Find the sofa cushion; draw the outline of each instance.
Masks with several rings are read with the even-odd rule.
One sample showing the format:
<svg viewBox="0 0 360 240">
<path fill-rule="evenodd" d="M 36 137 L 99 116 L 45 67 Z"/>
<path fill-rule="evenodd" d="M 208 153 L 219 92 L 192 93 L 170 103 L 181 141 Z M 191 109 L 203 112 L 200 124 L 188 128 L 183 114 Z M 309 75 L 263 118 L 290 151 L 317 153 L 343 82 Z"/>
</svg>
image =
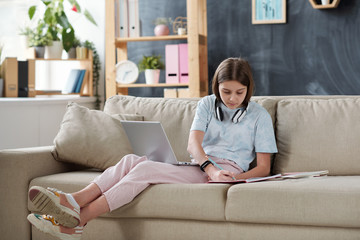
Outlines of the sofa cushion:
<svg viewBox="0 0 360 240">
<path fill-rule="evenodd" d="M 352 99 L 306 100 L 302 99 L 282 100 L 278 102 L 276 129 L 277 144 L 279 152 L 276 156 L 274 168 L 275 173 L 299 171 L 304 171 L 329 170 L 330 175 L 356 175 L 360 174 L 359 148 L 360 144 L 360 98 Z"/>
<path fill-rule="evenodd" d="M 126 113 L 144 116 L 144 121 L 157 121 L 161 122 L 176 156 L 179 161 L 190 161 L 190 157 L 187 151 L 187 146 L 190 129 L 196 110 L 198 99 L 175 99 L 153 98 L 149 98 L 117 95 L 109 98 L 106 102 L 104 109 L 104 112 L 111 114 Z"/>
<path fill-rule="evenodd" d="M 103 217 L 118 218 L 134 218 L 187 219 L 217 221 L 225 221 L 225 215 L 224 211 L 226 202 L 226 197 L 227 191 L 230 185 L 224 184 L 158 184 L 153 185 L 148 188 L 138 196 L 130 203 L 110 213 L 104 215 Z M 54 187 L 65 192 L 75 192 L 85 187 L 102 172 L 92 171 L 78 171 L 58 174 L 35 178 L 31 181 L 30 186 Z M 28 200 L 28 205 L 29 211 L 35 211 L 34 205 Z"/>
<path fill-rule="evenodd" d="M 75 103 L 69 103 L 58 133 L 54 140 L 54 147 L 53 154 L 56 160 L 75 163 L 104 170 L 105 169 L 116 164 L 124 155 L 132 153 L 132 149 L 121 123 L 119 120 L 135 120 L 142 121 L 144 117 L 133 114 L 118 114 L 111 116 L 101 111 L 93 110 L 80 106 Z"/>
<path fill-rule="evenodd" d="M 259 223 L 312 226 L 339 227 L 360 228 L 360 176 L 328 176 L 323 177 L 253 183 L 245 184 L 240 184 L 233 186 L 229 189 L 225 213 L 227 221 L 255 223 Z"/>
</svg>

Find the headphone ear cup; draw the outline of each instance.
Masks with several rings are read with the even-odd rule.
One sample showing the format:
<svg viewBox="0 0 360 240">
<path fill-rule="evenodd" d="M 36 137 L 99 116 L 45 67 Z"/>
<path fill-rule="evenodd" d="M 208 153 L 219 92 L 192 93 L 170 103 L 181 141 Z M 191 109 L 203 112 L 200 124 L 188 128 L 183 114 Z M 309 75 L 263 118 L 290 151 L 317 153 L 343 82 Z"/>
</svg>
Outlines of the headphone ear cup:
<svg viewBox="0 0 360 240">
<path fill-rule="evenodd" d="M 217 106 L 216 109 L 215 113 L 216 117 L 219 121 L 223 121 L 223 113 L 220 107 Z"/>
<path fill-rule="evenodd" d="M 239 109 L 238 112 L 237 110 L 233 116 L 232 121 L 234 123 L 238 123 L 245 117 L 246 113 L 246 109 L 242 111 L 242 110 Z"/>
</svg>

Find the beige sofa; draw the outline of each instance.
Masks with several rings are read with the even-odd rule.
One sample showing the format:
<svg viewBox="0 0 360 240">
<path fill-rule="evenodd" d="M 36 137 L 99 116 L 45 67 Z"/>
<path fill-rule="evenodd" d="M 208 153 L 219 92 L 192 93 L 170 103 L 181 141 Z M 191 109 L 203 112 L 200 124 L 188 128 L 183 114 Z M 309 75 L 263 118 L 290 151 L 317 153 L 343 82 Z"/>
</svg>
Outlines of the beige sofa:
<svg viewBox="0 0 360 240">
<path fill-rule="evenodd" d="M 274 157 L 273 174 L 283 172 L 329 170 L 330 174 L 325 177 L 263 182 L 233 185 L 223 184 L 165 184 L 151 186 L 137 197 L 133 202 L 90 222 L 85 229 L 82 239 L 132 239 L 227 239 L 360 239 L 360 96 L 293 96 L 291 97 L 256 97 L 252 99 L 266 108 L 273 118 L 279 153 Z M 101 173 L 101 171 L 55 160 L 51 152 L 53 146 L 22 149 L 4 150 L 0 151 L 0 212 L 1 220 L 0 229 L 1 239 L 11 240 L 40 239 L 51 239 L 30 226 L 26 219 L 27 214 L 35 209 L 28 204 L 27 193 L 30 186 L 37 185 L 55 187 L 64 191 L 71 192 L 80 189 Z M 178 157 L 187 160 L 189 159 L 186 148 L 190 125 L 196 109 L 197 99 L 174 99 L 136 98 L 128 96 L 115 96 L 107 100 L 104 112 L 110 114 L 125 113 L 143 115 L 145 120 L 161 120 Z M 115 142 L 113 148 L 120 148 Z"/>
</svg>

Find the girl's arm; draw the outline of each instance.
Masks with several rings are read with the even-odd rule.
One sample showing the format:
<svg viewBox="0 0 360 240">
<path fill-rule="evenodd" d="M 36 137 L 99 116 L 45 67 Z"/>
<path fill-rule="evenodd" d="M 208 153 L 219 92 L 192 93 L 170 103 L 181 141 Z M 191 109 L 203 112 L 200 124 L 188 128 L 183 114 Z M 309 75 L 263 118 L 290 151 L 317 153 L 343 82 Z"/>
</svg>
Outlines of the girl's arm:
<svg viewBox="0 0 360 240">
<path fill-rule="evenodd" d="M 262 153 L 258 152 L 257 154 L 256 152 L 257 160 L 257 166 L 250 170 L 244 173 L 235 176 L 236 179 L 244 179 L 256 177 L 265 177 L 269 175 L 270 173 L 271 162 L 270 157 L 271 159 L 271 153 Z"/>
<path fill-rule="evenodd" d="M 190 131 L 190 132 L 187 150 L 197 162 L 201 165 L 206 161 L 208 160 L 204 151 L 201 144 L 202 144 L 204 137 L 205 133 L 202 131 L 196 130 Z M 209 164 L 204 169 L 206 173 L 207 173 L 211 180 L 216 181 L 231 181 L 234 174 L 229 171 L 225 170 L 220 170 L 211 164 Z"/>
</svg>

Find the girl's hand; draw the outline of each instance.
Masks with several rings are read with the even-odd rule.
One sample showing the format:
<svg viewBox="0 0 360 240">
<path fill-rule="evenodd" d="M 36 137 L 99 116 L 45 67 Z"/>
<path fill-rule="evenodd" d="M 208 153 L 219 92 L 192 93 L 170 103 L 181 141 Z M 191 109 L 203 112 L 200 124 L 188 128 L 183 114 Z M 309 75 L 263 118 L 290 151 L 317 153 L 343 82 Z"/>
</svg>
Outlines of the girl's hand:
<svg viewBox="0 0 360 240">
<path fill-rule="evenodd" d="M 209 174 L 209 180 L 216 181 L 220 181 L 218 182 L 225 181 L 234 181 L 235 174 L 229 171 L 225 170 L 214 170 L 216 171 L 211 171 Z"/>
</svg>

